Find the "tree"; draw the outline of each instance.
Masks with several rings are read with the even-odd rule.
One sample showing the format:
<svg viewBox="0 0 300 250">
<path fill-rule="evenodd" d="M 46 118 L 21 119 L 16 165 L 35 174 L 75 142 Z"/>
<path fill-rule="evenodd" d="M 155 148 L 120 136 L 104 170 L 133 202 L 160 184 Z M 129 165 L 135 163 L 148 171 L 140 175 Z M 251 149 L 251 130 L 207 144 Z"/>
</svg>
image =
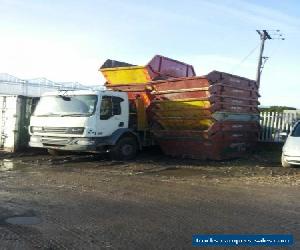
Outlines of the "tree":
<svg viewBox="0 0 300 250">
<path fill-rule="evenodd" d="M 283 106 L 272 106 L 268 107 L 263 107 L 259 108 L 260 112 L 283 112 L 285 110 L 295 110 L 297 109 L 293 107 Z"/>
</svg>

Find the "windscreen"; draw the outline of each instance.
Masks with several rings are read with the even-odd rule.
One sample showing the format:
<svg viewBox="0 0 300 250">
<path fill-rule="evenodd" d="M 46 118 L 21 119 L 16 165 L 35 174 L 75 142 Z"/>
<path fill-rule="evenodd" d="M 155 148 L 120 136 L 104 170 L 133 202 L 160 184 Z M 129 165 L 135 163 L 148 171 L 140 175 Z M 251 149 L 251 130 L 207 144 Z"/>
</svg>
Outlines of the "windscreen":
<svg viewBox="0 0 300 250">
<path fill-rule="evenodd" d="M 97 95 L 75 95 L 71 96 L 59 95 L 57 96 L 45 96 L 41 98 L 34 112 L 34 116 L 88 116 L 94 113 L 97 101 Z"/>
<path fill-rule="evenodd" d="M 291 136 L 296 137 L 300 137 L 300 123 L 298 123 L 298 124 L 294 129 L 291 135 Z"/>
</svg>

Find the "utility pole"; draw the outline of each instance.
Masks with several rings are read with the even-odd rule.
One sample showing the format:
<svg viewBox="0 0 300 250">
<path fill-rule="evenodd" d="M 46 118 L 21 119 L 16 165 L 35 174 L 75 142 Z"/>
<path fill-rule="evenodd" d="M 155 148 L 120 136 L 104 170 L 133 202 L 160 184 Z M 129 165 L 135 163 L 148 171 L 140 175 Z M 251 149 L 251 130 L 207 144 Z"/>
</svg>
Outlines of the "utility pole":
<svg viewBox="0 0 300 250">
<path fill-rule="evenodd" d="M 256 80 L 258 88 L 260 85 L 260 81 L 263 65 L 263 61 L 264 59 L 264 64 L 268 58 L 269 57 L 264 57 L 263 54 L 265 43 L 266 40 L 276 39 L 285 40 L 285 38 L 283 38 L 281 32 L 280 34 L 280 30 L 256 30 L 260 37 L 261 41 L 260 51 L 259 54 L 257 71 Z"/>
</svg>

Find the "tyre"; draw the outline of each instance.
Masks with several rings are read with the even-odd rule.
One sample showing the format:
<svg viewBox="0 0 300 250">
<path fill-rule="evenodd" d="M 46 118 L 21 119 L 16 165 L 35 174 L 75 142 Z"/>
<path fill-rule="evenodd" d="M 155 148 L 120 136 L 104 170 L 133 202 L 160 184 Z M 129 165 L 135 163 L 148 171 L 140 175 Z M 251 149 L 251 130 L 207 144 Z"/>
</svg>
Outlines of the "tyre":
<svg viewBox="0 0 300 250">
<path fill-rule="evenodd" d="M 52 149 L 48 149 L 48 153 L 53 156 L 56 156 L 63 155 L 63 152 L 58 150 Z"/>
<path fill-rule="evenodd" d="M 130 137 L 126 136 L 128 137 L 123 137 L 120 139 L 119 140 L 116 145 L 112 147 L 110 151 L 110 155 L 113 160 L 131 160 L 135 158 L 137 153 L 138 145 L 137 146 L 137 141 L 134 137 Z"/>
<path fill-rule="evenodd" d="M 288 163 L 285 159 L 284 155 L 282 153 L 281 162 L 283 167 L 287 168 L 292 167 L 292 165 Z"/>
</svg>

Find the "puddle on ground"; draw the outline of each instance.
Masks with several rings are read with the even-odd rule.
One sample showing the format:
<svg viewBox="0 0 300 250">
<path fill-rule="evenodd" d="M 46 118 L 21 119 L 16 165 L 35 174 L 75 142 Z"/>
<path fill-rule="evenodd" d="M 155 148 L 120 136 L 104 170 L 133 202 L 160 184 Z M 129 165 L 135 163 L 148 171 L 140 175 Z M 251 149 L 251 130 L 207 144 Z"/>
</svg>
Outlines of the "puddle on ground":
<svg viewBox="0 0 300 250">
<path fill-rule="evenodd" d="M 17 217 L 11 217 L 6 219 L 5 222 L 9 224 L 18 225 L 33 225 L 41 223 L 41 221 L 38 217 L 30 216 L 24 217 L 26 216 L 19 216 Z"/>
<path fill-rule="evenodd" d="M 8 171 L 13 169 L 14 168 L 14 164 L 12 160 L 6 159 L 5 159 L 1 161 L 0 164 L 0 171 Z"/>
<path fill-rule="evenodd" d="M 18 161 L 14 161 L 10 159 L 2 159 L 4 160 L 0 160 L 0 172 L 11 171 L 17 169 L 25 169 L 23 168 L 29 165 Z"/>
</svg>

